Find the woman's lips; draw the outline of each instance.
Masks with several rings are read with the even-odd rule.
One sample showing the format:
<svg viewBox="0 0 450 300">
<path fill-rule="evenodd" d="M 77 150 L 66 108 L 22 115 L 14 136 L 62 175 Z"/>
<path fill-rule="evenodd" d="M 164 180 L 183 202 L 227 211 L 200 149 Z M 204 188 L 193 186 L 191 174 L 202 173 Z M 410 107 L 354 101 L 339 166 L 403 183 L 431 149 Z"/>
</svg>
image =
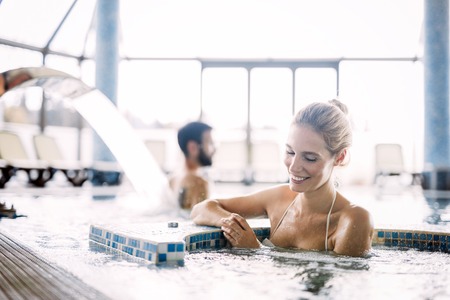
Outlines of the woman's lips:
<svg viewBox="0 0 450 300">
<path fill-rule="evenodd" d="M 291 182 L 297 183 L 301 183 L 308 179 L 310 177 L 307 177 L 295 176 L 291 174 Z"/>
</svg>

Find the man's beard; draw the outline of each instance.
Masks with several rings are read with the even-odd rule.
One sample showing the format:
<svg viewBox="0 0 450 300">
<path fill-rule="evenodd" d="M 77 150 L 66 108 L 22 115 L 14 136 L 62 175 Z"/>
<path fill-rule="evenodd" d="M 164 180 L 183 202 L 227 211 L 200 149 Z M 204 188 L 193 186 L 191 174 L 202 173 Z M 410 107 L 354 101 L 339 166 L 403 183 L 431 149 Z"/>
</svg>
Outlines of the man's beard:
<svg viewBox="0 0 450 300">
<path fill-rule="evenodd" d="M 212 164 L 212 158 L 207 155 L 202 148 L 200 151 L 199 155 L 198 160 L 201 166 L 211 166 Z"/>
</svg>

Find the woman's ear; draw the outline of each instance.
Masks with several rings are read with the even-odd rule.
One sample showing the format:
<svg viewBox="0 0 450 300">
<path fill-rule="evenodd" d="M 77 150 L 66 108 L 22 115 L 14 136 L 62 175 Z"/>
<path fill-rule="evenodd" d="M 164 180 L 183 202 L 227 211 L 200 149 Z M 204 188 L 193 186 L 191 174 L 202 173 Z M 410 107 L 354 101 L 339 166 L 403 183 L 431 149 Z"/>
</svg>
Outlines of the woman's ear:
<svg viewBox="0 0 450 300">
<path fill-rule="evenodd" d="M 336 157 L 334 165 L 337 166 L 338 166 L 344 165 L 344 162 L 347 155 L 347 150 L 346 148 L 342 150 Z"/>
</svg>

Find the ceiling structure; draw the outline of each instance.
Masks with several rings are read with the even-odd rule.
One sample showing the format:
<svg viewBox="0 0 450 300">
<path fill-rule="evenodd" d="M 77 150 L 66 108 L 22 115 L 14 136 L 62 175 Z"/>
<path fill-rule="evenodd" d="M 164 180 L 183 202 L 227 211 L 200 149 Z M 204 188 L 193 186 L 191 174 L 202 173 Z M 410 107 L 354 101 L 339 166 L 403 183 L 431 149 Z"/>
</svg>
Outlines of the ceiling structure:
<svg viewBox="0 0 450 300">
<path fill-rule="evenodd" d="M 214 1 L 204 0 L 184 1 L 180 0 L 162 1 L 129 0 L 120 2 L 120 56 L 124 59 L 262 59 L 266 59 L 357 58 L 405 58 L 420 57 L 422 52 L 421 37 L 423 13 L 423 1 L 411 0 L 388 1 L 324 0 L 315 1 L 297 0 L 246 0 Z M 42 64 L 49 56 L 56 55 L 79 61 L 95 58 L 95 14 L 96 0 L 3 0 L 0 5 L 0 55 L 9 57 L 3 68 L 10 63 L 15 67 L 23 67 L 15 60 L 18 56 L 42 54 Z"/>
</svg>

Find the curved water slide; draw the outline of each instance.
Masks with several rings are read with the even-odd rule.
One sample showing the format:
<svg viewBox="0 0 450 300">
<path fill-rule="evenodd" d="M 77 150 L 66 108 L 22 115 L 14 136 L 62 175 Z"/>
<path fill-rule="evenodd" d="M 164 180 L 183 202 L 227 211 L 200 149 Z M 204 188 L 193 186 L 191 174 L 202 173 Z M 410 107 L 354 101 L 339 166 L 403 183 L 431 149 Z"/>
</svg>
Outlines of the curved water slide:
<svg viewBox="0 0 450 300">
<path fill-rule="evenodd" d="M 58 97 L 75 108 L 78 112 L 98 134 L 113 154 L 136 191 L 141 195 L 149 199 L 149 206 L 154 209 L 169 201 L 170 193 L 167 177 L 162 171 L 154 158 L 141 139 L 125 118 L 121 115 L 114 104 L 99 90 L 89 86 L 77 78 L 63 72 L 43 67 L 13 69 L 8 71 L 5 77 L 13 82 L 14 78 L 22 78 L 21 82 L 16 81 L 14 85 L 8 84 L 4 86 L 10 87 L 4 92 L 11 92 L 17 89 L 35 86 L 40 87 L 51 97 Z"/>
</svg>

